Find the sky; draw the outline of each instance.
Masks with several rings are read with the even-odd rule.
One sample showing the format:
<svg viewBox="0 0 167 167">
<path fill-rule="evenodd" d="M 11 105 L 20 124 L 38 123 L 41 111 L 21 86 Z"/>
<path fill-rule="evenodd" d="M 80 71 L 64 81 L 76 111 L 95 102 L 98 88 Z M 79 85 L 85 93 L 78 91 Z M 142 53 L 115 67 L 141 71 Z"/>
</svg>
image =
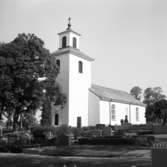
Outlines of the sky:
<svg viewBox="0 0 167 167">
<path fill-rule="evenodd" d="M 45 42 L 45 47 L 47 48 L 52 52 L 58 49 L 58 33 L 65 30 L 67 26 L 67 19 L 70 15 L 71 19 L 72 29 L 82 35 L 80 41 L 80 50 L 87 54 L 89 56 L 94 58 L 95 60 L 92 64 L 92 83 L 129 92 L 133 86 L 138 86 L 144 89 L 148 87 L 153 87 L 158 86 L 162 87 L 163 91 L 167 95 L 167 41 L 167 0 L 0 0 L 0 42 L 9 42 L 15 38 L 18 33 L 34 33 Z"/>
</svg>

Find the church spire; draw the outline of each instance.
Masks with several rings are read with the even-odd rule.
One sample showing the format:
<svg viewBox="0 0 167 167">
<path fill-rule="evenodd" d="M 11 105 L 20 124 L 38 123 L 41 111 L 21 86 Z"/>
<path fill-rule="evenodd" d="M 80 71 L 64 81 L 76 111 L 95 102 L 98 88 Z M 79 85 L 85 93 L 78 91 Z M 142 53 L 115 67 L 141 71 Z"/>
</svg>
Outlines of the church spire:
<svg viewBox="0 0 167 167">
<path fill-rule="evenodd" d="M 68 25 L 67 30 L 70 30 L 71 28 L 71 17 L 69 17 L 68 20 Z"/>
</svg>

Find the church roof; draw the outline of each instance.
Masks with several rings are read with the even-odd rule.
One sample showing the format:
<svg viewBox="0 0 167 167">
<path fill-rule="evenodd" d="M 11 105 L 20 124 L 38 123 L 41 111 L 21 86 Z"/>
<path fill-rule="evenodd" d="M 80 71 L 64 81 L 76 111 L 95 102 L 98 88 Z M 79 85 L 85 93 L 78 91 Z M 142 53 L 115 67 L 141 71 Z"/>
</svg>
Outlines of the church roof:
<svg viewBox="0 0 167 167">
<path fill-rule="evenodd" d="M 68 48 L 62 48 L 54 52 L 53 55 L 57 56 L 65 54 L 72 54 L 76 56 L 84 59 L 90 61 L 94 61 L 94 59 L 88 56 L 84 53 L 82 52 L 78 49 L 70 47 L 66 47 Z"/>
<path fill-rule="evenodd" d="M 71 29 L 67 29 L 64 31 L 57 34 L 60 35 L 70 32 L 71 32 L 79 36 L 80 36 L 82 35 L 76 32 Z"/>
<path fill-rule="evenodd" d="M 146 106 L 143 103 L 138 100 L 136 100 L 133 96 L 128 93 L 124 91 L 108 88 L 96 85 L 93 84 L 91 88 L 88 90 L 97 96 L 102 100 L 106 101 L 110 101 L 123 103 L 137 105 L 142 106 Z"/>
</svg>

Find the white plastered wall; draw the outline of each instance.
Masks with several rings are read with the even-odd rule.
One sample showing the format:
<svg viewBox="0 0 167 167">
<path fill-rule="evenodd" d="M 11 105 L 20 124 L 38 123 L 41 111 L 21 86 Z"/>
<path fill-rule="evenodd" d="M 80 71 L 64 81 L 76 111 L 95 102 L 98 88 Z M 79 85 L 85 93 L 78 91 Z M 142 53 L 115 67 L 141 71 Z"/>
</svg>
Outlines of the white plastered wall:
<svg viewBox="0 0 167 167">
<path fill-rule="evenodd" d="M 89 103 L 88 118 L 88 124 L 89 126 L 93 126 L 97 124 L 99 124 L 100 120 L 100 100 L 95 94 L 90 91 L 89 92 Z"/>
<path fill-rule="evenodd" d="M 125 117 L 127 114 L 128 118 L 128 122 L 134 124 L 144 124 L 146 123 L 145 114 L 145 107 L 135 105 L 125 104 L 126 103 L 111 102 L 100 100 L 100 124 L 110 125 L 120 125 L 121 123 L 121 119 L 125 120 Z M 115 120 L 112 120 L 111 113 L 111 107 L 114 103 L 115 107 Z M 139 119 L 140 120 L 136 121 L 136 107 L 138 107 Z"/>
<path fill-rule="evenodd" d="M 145 112 L 145 107 L 141 106 L 133 105 L 130 106 L 131 116 L 131 123 L 134 124 L 145 124 L 146 123 Z M 139 118 L 137 122 L 136 115 L 136 108 L 138 108 L 138 116 Z"/>
<path fill-rule="evenodd" d="M 55 113 L 58 113 L 59 115 L 59 125 L 66 124 L 68 124 L 68 118 L 69 120 L 68 114 L 69 102 L 68 98 L 69 94 L 69 58 L 67 54 L 63 55 L 57 56 L 55 58 L 55 62 L 56 64 L 56 60 L 59 59 L 60 61 L 60 71 L 56 79 L 56 80 L 59 84 L 60 88 L 62 92 L 63 93 L 64 93 L 67 99 L 67 102 L 62 110 L 60 107 L 55 107 L 53 104 L 52 109 L 52 125 L 54 125 L 54 122 L 55 118 L 54 120 Z"/>
<path fill-rule="evenodd" d="M 70 54 L 69 57 L 70 58 L 69 61 L 69 125 L 72 126 L 77 126 L 77 117 L 81 117 L 82 126 L 88 126 L 88 92 L 91 85 L 91 62 L 88 61 L 74 55 Z M 83 73 L 79 73 L 78 68 L 78 62 L 81 61 L 82 61 L 83 65 Z"/>
</svg>

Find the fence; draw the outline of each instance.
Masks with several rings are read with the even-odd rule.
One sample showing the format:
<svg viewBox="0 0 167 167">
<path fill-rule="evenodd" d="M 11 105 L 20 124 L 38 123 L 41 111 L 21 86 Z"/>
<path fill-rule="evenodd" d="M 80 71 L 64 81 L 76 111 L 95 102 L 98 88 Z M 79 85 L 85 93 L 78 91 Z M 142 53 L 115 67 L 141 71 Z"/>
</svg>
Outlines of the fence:
<svg viewBox="0 0 167 167">
<path fill-rule="evenodd" d="M 153 130 L 154 134 L 167 134 L 167 126 L 153 126 Z"/>
<path fill-rule="evenodd" d="M 145 130 L 152 130 L 153 128 L 153 126 L 151 125 L 125 125 L 121 126 L 116 126 L 114 127 L 116 131 L 117 130 L 142 130 L 140 129 Z"/>
<path fill-rule="evenodd" d="M 167 167 L 167 143 L 157 143 L 153 145 L 152 152 L 152 167 Z"/>
<path fill-rule="evenodd" d="M 117 126 L 113 127 L 116 129 L 114 130 L 128 130 L 132 131 L 145 130 L 145 131 L 149 130 L 153 132 L 155 134 L 167 134 L 167 126 L 155 125 L 124 125 L 122 126 Z"/>
</svg>

